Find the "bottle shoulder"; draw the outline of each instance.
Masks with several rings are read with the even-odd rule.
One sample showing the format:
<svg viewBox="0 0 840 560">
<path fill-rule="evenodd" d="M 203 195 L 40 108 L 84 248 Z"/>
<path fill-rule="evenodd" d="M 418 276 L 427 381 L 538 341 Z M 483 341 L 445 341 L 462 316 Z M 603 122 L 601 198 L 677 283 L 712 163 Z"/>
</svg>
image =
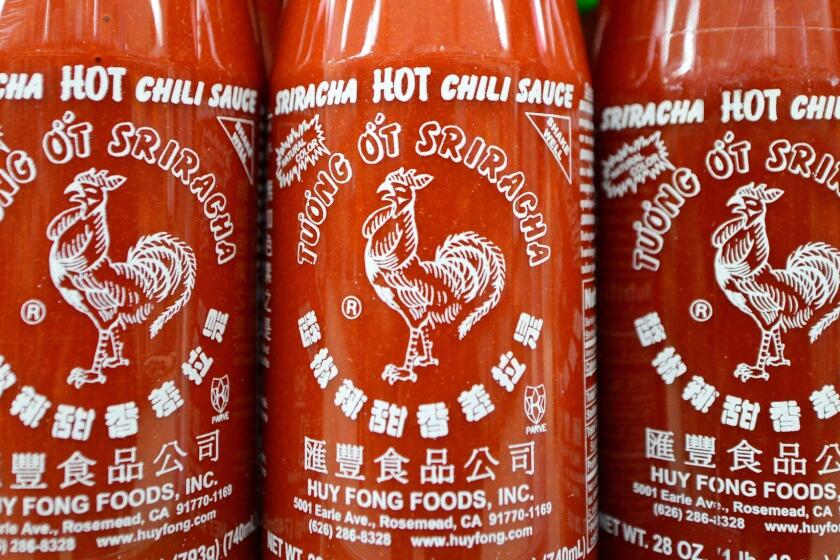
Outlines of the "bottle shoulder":
<svg viewBox="0 0 840 560">
<path fill-rule="evenodd" d="M 556 76 L 588 75 L 585 47 L 573 2 L 532 0 L 520 2 L 489 2 L 470 0 L 459 2 L 428 2 L 417 0 L 393 3 L 368 0 L 349 2 L 340 0 L 332 2 L 314 0 L 308 2 L 288 3 L 283 10 L 273 79 L 275 83 L 321 79 L 319 75 L 355 68 L 422 65 L 474 67 L 477 73 L 487 72 L 498 66 L 499 70 L 539 69 Z"/>
<path fill-rule="evenodd" d="M 83 64 L 88 57 L 91 65 L 101 63 L 112 64 L 129 63 L 139 66 L 157 67 L 170 71 L 189 71 L 208 78 L 214 77 L 254 82 L 262 79 L 262 68 L 254 15 L 249 3 L 238 0 L 198 0 L 187 2 L 180 0 L 80 0 L 74 2 L 56 2 L 48 0 L 9 0 L 0 4 L 0 54 L 14 63 L 29 57 L 51 57 L 76 60 Z"/>
<path fill-rule="evenodd" d="M 597 90 L 611 93 L 630 89 L 638 94 L 669 95 L 684 93 L 701 93 L 705 88 L 725 86 L 747 87 L 798 82 L 837 82 L 840 73 L 840 13 L 825 2 L 776 0 L 736 3 L 731 10 L 712 10 L 707 3 L 691 0 L 668 3 L 645 0 L 638 2 L 619 2 L 607 0 L 602 7 L 596 32 L 594 61 L 598 70 L 595 81 Z"/>
</svg>

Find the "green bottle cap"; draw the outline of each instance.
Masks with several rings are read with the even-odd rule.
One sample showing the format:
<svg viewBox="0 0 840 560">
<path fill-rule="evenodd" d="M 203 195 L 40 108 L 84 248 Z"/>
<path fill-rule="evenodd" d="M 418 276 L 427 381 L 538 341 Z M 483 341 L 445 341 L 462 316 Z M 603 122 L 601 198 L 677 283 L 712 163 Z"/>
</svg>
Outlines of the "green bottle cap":
<svg viewBox="0 0 840 560">
<path fill-rule="evenodd" d="M 597 8 L 599 0 L 578 0 L 578 4 L 579 8 L 582 12 L 586 12 L 591 11 Z"/>
</svg>

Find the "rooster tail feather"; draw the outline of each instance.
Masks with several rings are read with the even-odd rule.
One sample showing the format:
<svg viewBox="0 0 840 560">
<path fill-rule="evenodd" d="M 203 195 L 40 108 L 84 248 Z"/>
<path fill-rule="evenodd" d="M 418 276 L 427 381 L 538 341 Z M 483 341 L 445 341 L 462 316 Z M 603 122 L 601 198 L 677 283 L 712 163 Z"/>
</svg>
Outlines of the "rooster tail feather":
<svg viewBox="0 0 840 560">
<path fill-rule="evenodd" d="M 169 307 L 159 316 L 155 320 L 150 327 L 150 337 L 155 338 L 166 324 L 170 320 L 187 304 L 190 299 L 195 286 L 196 272 L 196 259 L 194 254 L 189 247 L 183 246 L 180 252 L 181 260 L 181 264 L 184 274 L 184 281 L 182 287 L 181 294 L 177 301 Z"/>
<path fill-rule="evenodd" d="M 463 339 L 477 323 L 498 305 L 505 286 L 506 266 L 505 260 L 501 251 L 497 246 L 485 241 L 483 248 L 488 261 L 489 273 L 490 280 L 489 285 L 490 291 L 486 300 L 478 307 L 471 312 L 458 327 L 459 338 Z"/>
<path fill-rule="evenodd" d="M 809 332 L 810 343 L 815 342 L 819 336 L 839 318 L 840 318 L 840 306 L 837 306 L 829 313 L 823 317 L 815 324 L 811 328 Z"/>
<path fill-rule="evenodd" d="M 181 250 L 181 261 L 184 271 L 184 279 L 181 294 L 177 301 L 169 307 L 159 316 L 155 320 L 150 327 L 150 337 L 155 338 L 166 324 L 170 320 L 187 304 L 190 299 L 195 286 L 196 272 L 196 259 L 192 250 Z"/>
<path fill-rule="evenodd" d="M 135 267 L 141 271 L 140 275 L 144 278 L 146 293 L 153 301 L 162 302 L 177 295 L 177 300 L 154 319 L 149 328 L 151 338 L 155 338 L 163 328 L 189 301 L 195 286 L 197 265 L 194 252 L 187 244 L 168 234 L 161 233 L 142 238 L 136 247 L 129 252 L 127 265 Z"/>
<path fill-rule="evenodd" d="M 795 287 L 810 309 L 815 311 L 822 308 L 830 303 L 836 303 L 837 296 L 840 289 L 840 251 L 826 243 L 817 242 L 804 245 L 791 254 L 788 260 L 784 278 L 788 279 L 787 283 Z M 809 337 L 812 343 L 840 317 L 840 305 L 836 305 L 834 309 L 826 314 L 809 329 Z"/>
</svg>

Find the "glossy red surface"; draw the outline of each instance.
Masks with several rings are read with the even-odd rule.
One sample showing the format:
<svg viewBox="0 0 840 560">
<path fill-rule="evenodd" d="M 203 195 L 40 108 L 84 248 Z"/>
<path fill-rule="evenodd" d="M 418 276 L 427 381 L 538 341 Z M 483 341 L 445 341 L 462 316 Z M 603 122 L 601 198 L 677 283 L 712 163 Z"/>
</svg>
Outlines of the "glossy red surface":
<svg viewBox="0 0 840 560">
<path fill-rule="evenodd" d="M 602 528 L 608 557 L 653 558 L 695 554 L 699 558 L 833 558 L 840 549 L 837 525 L 837 444 L 836 375 L 840 329 L 832 322 L 839 302 L 840 261 L 835 158 L 837 151 L 836 85 L 838 81 L 838 4 L 826 0 L 719 3 L 688 1 L 604 2 L 596 35 L 601 227 L 600 266 Z"/>
<path fill-rule="evenodd" d="M 255 188 L 252 183 L 256 98 L 264 78 L 249 9 L 240 1 L 104 0 L 69 2 L 9 0 L 0 4 L 0 123 L 2 127 L 0 194 L 0 497 L 0 555 L 10 558 L 253 558 L 255 541 L 254 445 Z"/>
<path fill-rule="evenodd" d="M 592 557 L 595 545 L 594 323 L 592 270 L 591 182 L 585 175 L 591 163 L 591 93 L 576 9 L 571 1 L 483 2 L 410 2 L 289 2 L 282 14 L 272 92 L 273 245 L 270 321 L 272 336 L 268 390 L 266 553 L 270 559 L 295 551 L 322 558 L 548 558 L 560 551 Z M 464 75 L 475 75 L 476 89 L 459 101 L 454 85 Z M 538 80 L 549 101 L 528 98 Z M 398 76 L 392 91 L 386 76 Z"/>
</svg>

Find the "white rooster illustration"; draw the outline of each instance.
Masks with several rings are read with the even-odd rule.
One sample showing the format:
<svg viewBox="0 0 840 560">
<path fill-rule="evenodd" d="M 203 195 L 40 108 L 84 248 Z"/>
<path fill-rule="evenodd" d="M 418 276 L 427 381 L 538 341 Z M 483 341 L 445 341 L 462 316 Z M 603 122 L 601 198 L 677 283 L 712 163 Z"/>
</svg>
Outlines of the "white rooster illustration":
<svg viewBox="0 0 840 560">
<path fill-rule="evenodd" d="M 196 261 L 194 253 L 188 245 L 167 233 L 159 233 L 143 237 L 128 252 L 125 262 L 113 262 L 110 253 L 111 241 L 107 213 L 109 193 L 121 187 L 127 179 L 92 169 L 78 175 L 65 191 L 74 206 L 56 216 L 48 226 L 47 237 L 53 242 L 49 258 L 50 271 L 53 282 L 66 301 L 77 310 L 90 318 L 98 331 L 98 340 L 91 368 L 74 368 L 67 381 L 78 388 L 86 384 L 107 382 L 102 369 L 125 366 L 130 363 L 123 355 L 124 344 L 119 336 L 130 325 L 139 325 L 147 322 L 154 312 L 155 318 L 149 328 L 152 339 L 190 300 L 196 277 Z"/>
<path fill-rule="evenodd" d="M 436 251 L 434 260 L 424 261 L 418 255 L 418 232 L 415 214 L 416 193 L 427 186 L 434 179 L 429 175 L 419 174 L 414 170 L 399 169 L 389 175 L 377 191 L 386 204 L 369 216 L 363 228 L 363 234 L 366 239 L 365 262 L 367 275 L 377 294 L 386 304 L 401 315 L 409 328 L 409 341 L 402 366 L 388 364 L 382 377 L 393 385 L 397 381 L 417 381 L 416 367 L 436 366 L 440 362 L 434 357 L 430 331 L 440 324 L 451 324 L 460 319 L 458 334 L 463 339 L 478 322 L 498 305 L 505 285 L 506 264 L 502 251 L 492 242 L 473 232 L 465 232 L 449 236 Z"/>
<path fill-rule="evenodd" d="M 811 325 L 809 333 L 812 344 L 840 315 L 840 307 L 837 302 L 840 285 L 840 251 L 826 243 L 818 242 L 808 243 L 797 248 L 788 258 L 785 269 L 776 269 L 769 263 L 770 243 L 766 229 L 767 207 L 784 195 L 782 190 L 760 185 L 750 184 L 740 188 L 728 202 L 735 217 L 718 228 L 713 235 L 712 242 L 717 251 L 715 265 L 717 281 L 731 303 L 754 319 L 761 331 L 761 340 L 756 364 L 739 364 L 734 373 L 742 381 L 755 378 L 768 379 L 767 366 L 787 366 L 791 364 L 785 356 L 781 333 L 810 325 L 818 311 L 830 304 L 836 306 Z"/>
</svg>

